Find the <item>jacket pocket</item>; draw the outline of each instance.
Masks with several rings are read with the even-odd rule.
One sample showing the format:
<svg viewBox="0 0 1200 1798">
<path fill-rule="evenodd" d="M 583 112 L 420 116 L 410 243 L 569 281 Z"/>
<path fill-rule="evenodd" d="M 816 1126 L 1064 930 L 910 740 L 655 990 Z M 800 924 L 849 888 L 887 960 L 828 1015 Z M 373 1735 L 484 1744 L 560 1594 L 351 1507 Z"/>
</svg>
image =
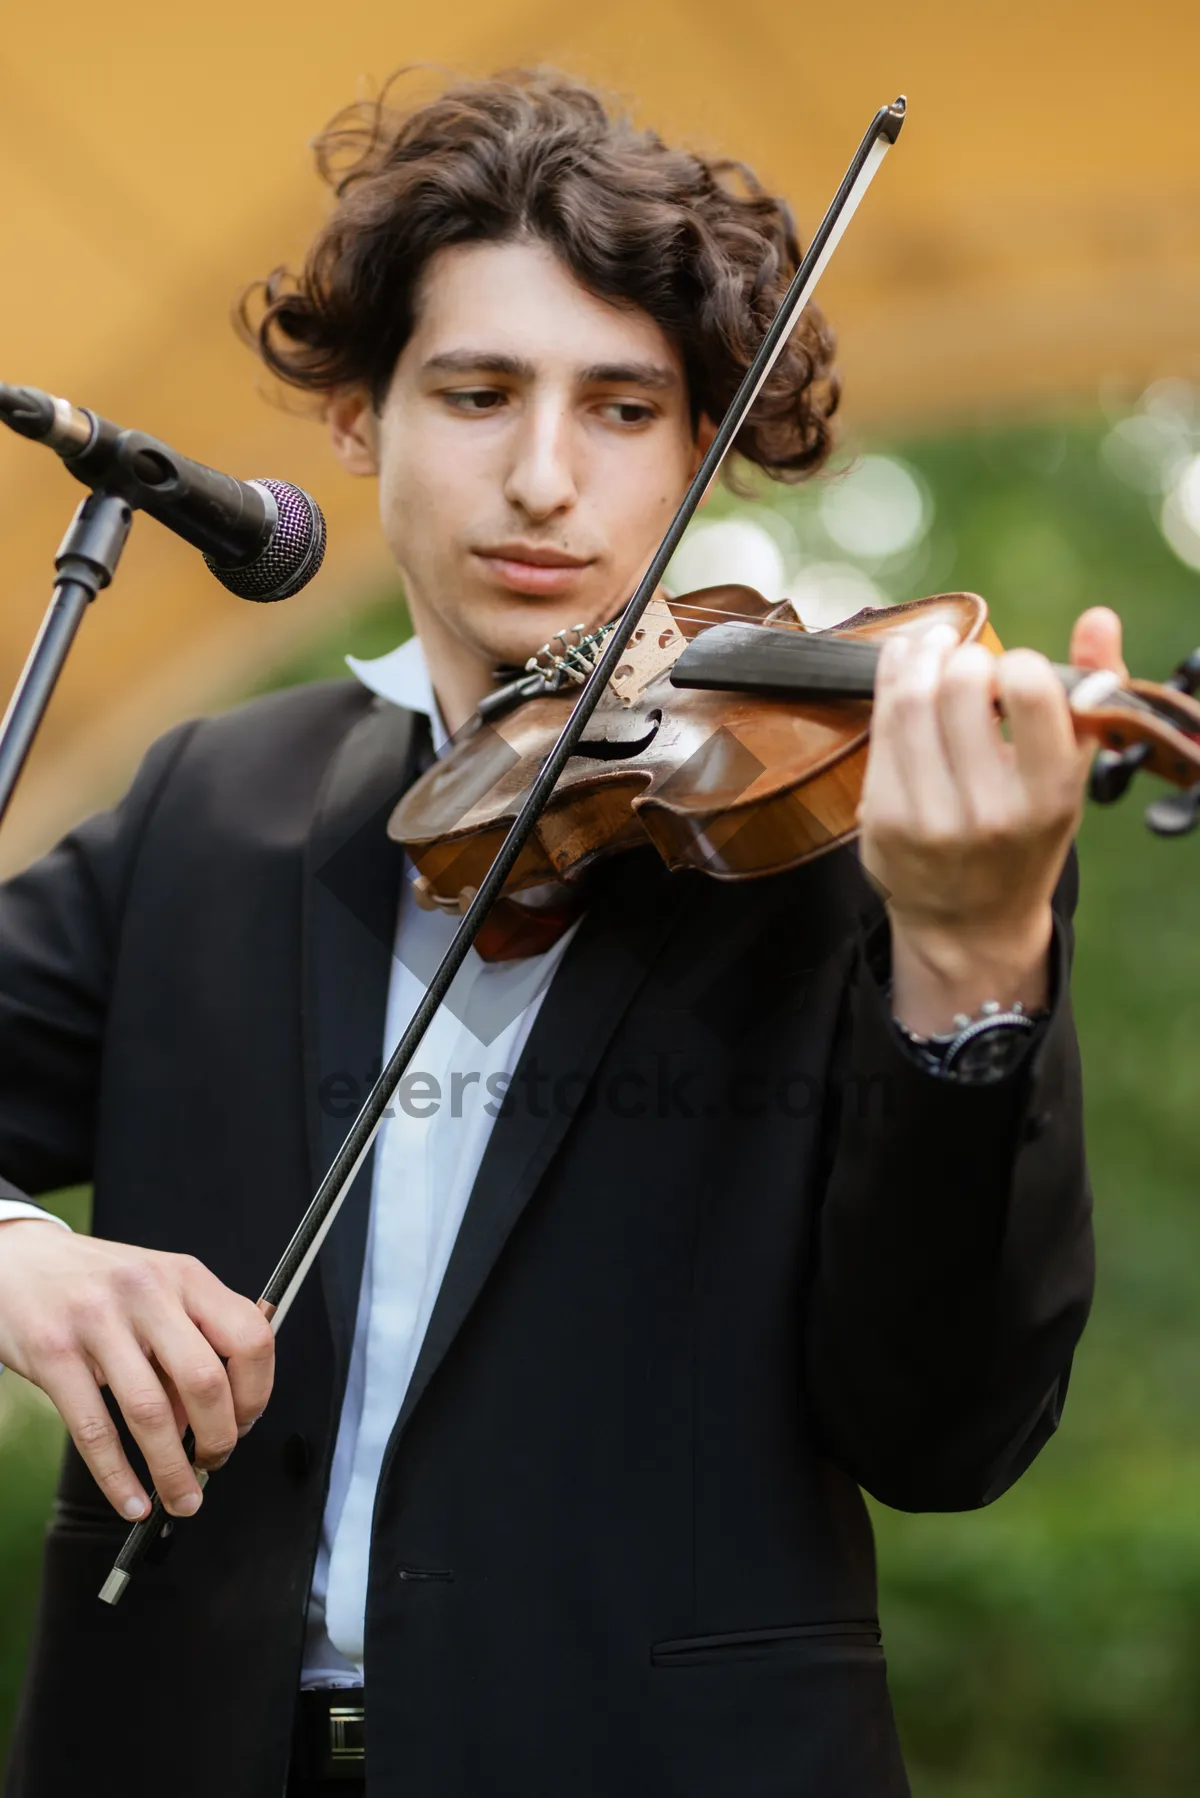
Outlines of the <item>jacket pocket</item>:
<svg viewBox="0 0 1200 1798">
<path fill-rule="evenodd" d="M 804 1659 L 883 1659 L 879 1624 L 873 1619 L 803 1624 L 666 1640 L 651 1645 L 651 1665 L 664 1668 L 682 1668 L 722 1663 L 774 1660 L 783 1656 Z"/>
</svg>

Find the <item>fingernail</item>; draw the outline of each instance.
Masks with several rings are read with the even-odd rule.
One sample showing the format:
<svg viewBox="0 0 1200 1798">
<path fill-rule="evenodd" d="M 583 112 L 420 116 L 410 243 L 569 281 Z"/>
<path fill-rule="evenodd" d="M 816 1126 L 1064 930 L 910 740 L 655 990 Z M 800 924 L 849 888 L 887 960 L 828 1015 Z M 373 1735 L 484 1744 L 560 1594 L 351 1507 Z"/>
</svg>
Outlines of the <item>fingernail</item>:
<svg viewBox="0 0 1200 1798">
<path fill-rule="evenodd" d="M 200 1493 L 193 1493 L 182 1497 L 173 1504 L 173 1511 L 175 1515 L 187 1517 L 192 1516 L 199 1510 L 202 1501 Z"/>
<path fill-rule="evenodd" d="M 123 1513 L 125 1517 L 131 1520 L 139 1520 L 145 1513 L 147 1508 L 145 1498 L 131 1497 L 124 1502 Z"/>
<path fill-rule="evenodd" d="M 259 1413 L 247 1423 L 239 1427 L 238 1433 L 239 1439 L 244 1438 L 261 1418 L 264 1413 Z"/>
</svg>

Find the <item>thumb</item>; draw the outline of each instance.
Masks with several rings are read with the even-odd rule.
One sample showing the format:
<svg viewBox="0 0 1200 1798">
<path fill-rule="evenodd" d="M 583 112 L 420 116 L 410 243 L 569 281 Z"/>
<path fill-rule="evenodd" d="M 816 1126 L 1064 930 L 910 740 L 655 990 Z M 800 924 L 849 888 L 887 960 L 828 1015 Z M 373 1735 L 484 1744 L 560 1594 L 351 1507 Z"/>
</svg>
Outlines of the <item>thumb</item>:
<svg viewBox="0 0 1200 1798">
<path fill-rule="evenodd" d="M 1077 619 L 1071 634 L 1069 659 L 1074 666 L 1111 670 L 1126 678 L 1129 674 L 1123 659 L 1122 626 L 1119 616 L 1108 607 L 1098 606 L 1087 610 Z"/>
</svg>

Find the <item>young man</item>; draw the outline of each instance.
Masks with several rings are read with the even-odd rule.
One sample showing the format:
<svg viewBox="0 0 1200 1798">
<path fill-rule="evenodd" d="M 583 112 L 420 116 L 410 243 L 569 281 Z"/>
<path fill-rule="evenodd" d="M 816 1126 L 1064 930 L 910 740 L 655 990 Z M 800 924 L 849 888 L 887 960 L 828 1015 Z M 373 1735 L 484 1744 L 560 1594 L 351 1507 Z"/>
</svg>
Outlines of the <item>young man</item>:
<svg viewBox="0 0 1200 1798">
<path fill-rule="evenodd" d="M 254 336 L 272 369 L 324 397 L 336 455 L 352 474 L 372 475 L 419 637 L 356 680 L 297 690 L 174 731 L 152 749 L 123 804 L 80 828 L 0 897 L 0 1359 L 48 1392 L 70 1430 L 8 1794 L 36 1798 L 78 1790 L 255 1798 L 366 1787 L 381 1798 L 612 1798 L 614 1792 L 896 1798 L 907 1790 L 886 1692 L 868 1523 L 859 1487 L 906 1509 L 985 1504 L 1021 1474 L 1055 1426 L 1092 1282 L 1078 1071 L 1066 988 L 1072 879 L 1060 880 L 1080 807 L 1084 765 L 1061 688 L 1040 656 L 957 647 L 938 633 L 887 649 L 880 676 L 859 846 L 775 879 L 729 887 L 627 854 L 589 885 L 582 919 L 538 956 L 466 966 L 277 1346 L 252 1303 L 453 926 L 416 905 L 385 822 L 398 796 L 494 684 L 561 627 L 613 617 L 647 564 L 797 260 L 786 210 L 741 172 L 663 147 L 566 80 L 534 75 L 464 86 L 405 118 L 383 105 L 336 120 L 320 149 L 338 199 L 297 283 L 272 276 Z M 829 447 L 831 339 L 815 310 L 777 369 L 739 448 L 752 463 L 787 477 L 816 468 Z M 204 1466 L 229 1465 L 112 1611 L 95 1594 L 152 1481 L 181 1520 L 201 1499 L 178 1439 L 190 1420 Z M 1025 1010 L 970 1078 L 928 1044 L 991 1002 Z M 96 1238 L 76 1238 L 38 1215 L 25 1195 L 92 1178 Z M 1093 612 L 1076 627 L 1076 660 L 1118 662 L 1116 620 Z"/>
</svg>

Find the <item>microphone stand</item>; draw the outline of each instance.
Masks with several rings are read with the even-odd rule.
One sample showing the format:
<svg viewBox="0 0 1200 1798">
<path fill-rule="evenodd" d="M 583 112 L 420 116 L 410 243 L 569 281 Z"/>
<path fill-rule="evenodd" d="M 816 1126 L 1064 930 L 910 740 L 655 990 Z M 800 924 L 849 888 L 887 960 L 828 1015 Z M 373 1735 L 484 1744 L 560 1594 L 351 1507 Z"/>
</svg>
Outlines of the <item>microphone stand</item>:
<svg viewBox="0 0 1200 1798">
<path fill-rule="evenodd" d="M 86 609 L 97 593 L 111 583 L 132 524 L 132 509 L 121 496 L 94 490 L 80 504 L 55 557 L 57 577 L 44 619 L 0 726 L 0 817 L 2 821 Z"/>
</svg>

